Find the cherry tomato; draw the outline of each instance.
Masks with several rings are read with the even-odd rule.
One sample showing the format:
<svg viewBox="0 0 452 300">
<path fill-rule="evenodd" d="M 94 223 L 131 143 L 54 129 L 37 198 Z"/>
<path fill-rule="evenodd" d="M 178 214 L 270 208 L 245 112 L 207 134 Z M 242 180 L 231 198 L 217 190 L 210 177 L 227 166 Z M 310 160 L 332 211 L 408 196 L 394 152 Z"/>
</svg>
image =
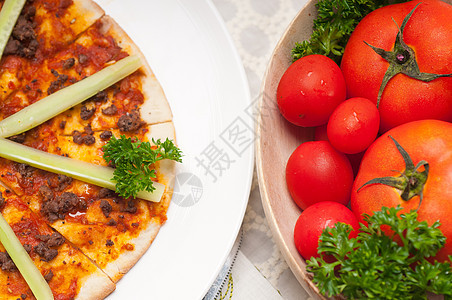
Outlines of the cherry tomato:
<svg viewBox="0 0 452 300">
<path fill-rule="evenodd" d="M 286 180 L 289 191 L 294 201 L 301 209 L 305 209 L 312 204 L 323 201 L 334 201 L 346 205 L 349 201 L 350 194 L 353 181 L 353 173 L 351 165 L 347 157 L 333 148 L 329 142 L 325 141 L 310 141 L 302 144 L 291 154 L 286 167 Z"/>
<path fill-rule="evenodd" d="M 351 154 L 355 154 L 363 151 L 368 148 L 377 136 L 379 129 L 379 111 L 373 102 L 365 98 L 356 97 L 347 100 L 341 103 L 333 112 L 328 122 L 327 129 L 328 138 L 330 142 L 335 148 L 344 153 Z"/>
<path fill-rule="evenodd" d="M 329 117 L 338 104 L 345 100 L 346 93 L 345 80 L 338 65 L 334 61 L 327 57 L 322 55 L 308 55 L 298 60 L 291 65 L 282 76 L 277 89 L 277 100 L 279 109 L 282 115 L 290 122 L 296 125 L 307 127 L 322 125 L 327 123 Z"/>
<path fill-rule="evenodd" d="M 297 250 L 304 259 L 309 259 L 312 257 L 319 257 L 318 250 L 318 245 L 320 236 L 323 230 L 328 227 L 333 227 L 338 222 L 346 223 L 352 226 L 354 230 L 350 233 L 349 238 L 356 238 L 359 228 L 358 220 L 351 210 L 345 206 L 336 202 L 327 201 L 314 204 L 302 212 L 296 223 L 294 231 L 294 239 Z"/>
</svg>

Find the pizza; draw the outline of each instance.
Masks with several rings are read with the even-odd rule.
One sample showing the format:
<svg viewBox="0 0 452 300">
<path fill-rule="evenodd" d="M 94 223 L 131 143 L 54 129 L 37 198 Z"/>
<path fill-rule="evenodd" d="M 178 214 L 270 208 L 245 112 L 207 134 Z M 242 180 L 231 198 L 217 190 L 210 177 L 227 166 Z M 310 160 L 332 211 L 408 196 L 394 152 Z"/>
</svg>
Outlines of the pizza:
<svg viewBox="0 0 452 300">
<path fill-rule="evenodd" d="M 0 211 L 47 282 L 55 299 L 102 299 L 114 291 L 115 285 L 133 266 L 148 249 L 166 219 L 166 213 L 171 200 L 175 169 L 175 161 L 162 160 L 155 163 L 156 176 L 153 180 L 166 186 L 160 202 L 122 197 L 111 190 L 60 174 L 50 172 L 0 157 Z M 137 55 L 146 61 L 139 49 L 117 23 L 91 0 L 28 0 L 23 8 L 5 48 L 0 64 L 0 120 L 5 119 L 52 94 L 84 79 L 128 56 Z M 123 137 L 152 143 L 157 140 L 176 140 L 171 110 L 160 85 L 148 64 L 144 63 L 137 71 L 66 111 L 25 132 L 9 137 L 11 141 L 46 152 L 102 166 L 113 165 L 103 159 L 103 147 L 114 137 Z M 0 299 L 35 299 L 34 295 L 8 254 L 0 243 L 0 277 L 3 283 L 0 289 Z"/>
<path fill-rule="evenodd" d="M 69 242 L 58 232 L 49 227 L 45 220 L 32 212 L 22 199 L 4 187 L 0 187 L 1 195 L 1 212 L 38 268 L 44 276 L 54 294 L 56 299 L 90 298 L 94 299 L 104 297 L 114 290 L 115 286 L 111 280 L 102 270 L 77 248 Z M 0 260 L 1 268 L 0 277 L 2 281 L 0 292 L 2 299 L 34 299 L 33 295 L 4 248 L 0 244 Z M 103 285 L 103 290 L 98 289 L 98 285 Z"/>
</svg>

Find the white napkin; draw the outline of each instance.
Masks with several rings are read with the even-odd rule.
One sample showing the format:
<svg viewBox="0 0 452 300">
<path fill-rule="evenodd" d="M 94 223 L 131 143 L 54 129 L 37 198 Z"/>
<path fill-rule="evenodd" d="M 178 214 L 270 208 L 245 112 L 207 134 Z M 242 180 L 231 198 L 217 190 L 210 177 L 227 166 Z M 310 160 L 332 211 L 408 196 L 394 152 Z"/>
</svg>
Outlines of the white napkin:
<svg viewBox="0 0 452 300">
<path fill-rule="evenodd" d="M 281 300 L 283 299 L 278 292 L 245 256 L 241 251 L 239 251 L 232 269 L 231 276 L 225 283 L 221 291 L 221 295 L 216 298 L 218 300 L 222 299 L 243 300 L 257 299 L 274 300 Z"/>
</svg>

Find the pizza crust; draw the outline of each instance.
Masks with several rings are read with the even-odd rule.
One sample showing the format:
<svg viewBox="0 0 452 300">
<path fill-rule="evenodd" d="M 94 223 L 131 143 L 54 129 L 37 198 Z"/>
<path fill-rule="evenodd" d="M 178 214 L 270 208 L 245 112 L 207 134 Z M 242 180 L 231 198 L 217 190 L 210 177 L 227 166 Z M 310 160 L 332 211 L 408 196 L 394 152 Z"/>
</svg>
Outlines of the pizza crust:
<svg viewBox="0 0 452 300">
<path fill-rule="evenodd" d="M 83 282 L 80 291 L 75 299 L 82 300 L 93 300 L 102 299 L 106 297 L 114 291 L 116 286 L 115 283 L 104 274 L 99 271 L 86 278 Z"/>
<path fill-rule="evenodd" d="M 150 246 L 155 238 L 161 226 L 158 222 L 153 221 L 149 223 L 147 228 L 141 232 L 139 236 L 129 241 L 129 243 L 134 245 L 134 250 L 132 251 L 123 252 L 120 257 L 103 268 L 104 272 L 116 283 L 134 266 L 147 250 Z"/>
<path fill-rule="evenodd" d="M 83 16 L 85 25 L 84 27 L 87 28 L 93 24 L 96 21 L 102 17 L 105 13 L 103 9 L 95 2 L 91 0 L 73 0 L 73 5 L 70 10 L 74 11 L 73 16 Z M 72 25 L 73 24 L 78 21 L 76 20 Z M 78 22 L 82 22 L 79 19 Z"/>
<path fill-rule="evenodd" d="M 144 102 L 140 109 L 141 118 L 148 124 L 153 124 L 171 121 L 172 119 L 172 113 L 168 102 L 159 82 L 157 80 L 142 52 L 141 51 L 127 34 L 112 18 L 106 15 L 100 19 L 102 26 L 101 32 L 113 36 L 120 47 L 124 49 L 130 55 L 137 55 L 141 57 L 143 64 L 142 68 L 140 69 L 144 74 L 142 82 L 142 92 L 144 96 Z"/>
<path fill-rule="evenodd" d="M 103 269 L 106 274 L 116 283 L 134 266 L 149 248 L 157 235 L 164 221 L 157 217 L 153 219 L 145 230 L 141 232 L 139 236 L 129 241 L 135 247 L 133 251 L 124 252 L 114 261 L 110 263 L 105 267 Z M 170 182 L 168 182 L 166 190 L 159 204 L 154 204 L 166 211 L 169 205 L 172 196 L 174 179 Z M 166 165 L 167 170 L 172 171 L 175 169 L 167 166 Z M 174 165 L 173 163 L 168 165 Z"/>
<path fill-rule="evenodd" d="M 167 138 L 171 140 L 176 141 L 175 130 L 173 122 L 163 122 L 165 123 L 156 124 L 148 126 L 148 131 L 146 135 L 147 140 L 151 142 L 153 138 L 155 140 L 161 139 L 159 140 L 163 141 Z"/>
</svg>

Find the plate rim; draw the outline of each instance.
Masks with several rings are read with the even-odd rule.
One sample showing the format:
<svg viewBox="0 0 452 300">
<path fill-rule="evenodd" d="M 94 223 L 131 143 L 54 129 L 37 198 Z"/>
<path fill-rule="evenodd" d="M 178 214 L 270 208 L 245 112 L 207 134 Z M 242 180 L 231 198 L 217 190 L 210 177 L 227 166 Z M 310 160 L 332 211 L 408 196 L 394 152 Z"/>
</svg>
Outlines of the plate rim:
<svg viewBox="0 0 452 300">
<path fill-rule="evenodd" d="M 240 221 L 236 223 L 233 236 L 231 234 L 226 253 L 223 257 L 220 264 L 210 282 L 205 289 L 203 295 L 206 294 L 218 276 L 230 253 L 237 239 L 241 229 L 250 197 L 255 165 L 255 143 L 251 144 L 250 158 L 248 162 L 247 171 L 248 172 L 246 186 L 244 190 L 246 195 L 241 207 L 240 217 Z M 242 60 L 235 44 L 225 22 L 216 6 L 214 5 L 212 0 L 205 0 L 211 11 L 215 17 L 230 47 L 231 53 L 238 64 L 241 81 L 245 85 L 246 101 L 247 106 L 252 104 L 250 88 L 249 83 Z M 256 133 L 253 131 L 253 138 L 256 138 Z"/>
<path fill-rule="evenodd" d="M 228 247 L 222 247 L 220 253 L 216 255 L 215 261 L 215 265 L 209 268 L 209 275 L 204 277 L 209 277 L 209 281 L 205 280 L 201 283 L 197 284 L 196 291 L 190 294 L 197 297 L 202 298 L 207 292 L 218 275 L 226 260 L 240 231 L 245 215 L 251 190 L 253 176 L 255 157 L 255 143 L 252 143 L 243 155 L 245 159 L 241 162 L 240 173 L 245 175 L 241 177 L 240 190 L 241 198 L 235 206 L 235 211 L 229 214 L 237 216 L 227 225 L 229 229 L 225 230 L 230 234 L 222 237 L 224 244 Z M 236 82 L 240 84 L 240 88 L 236 88 L 242 97 L 240 102 L 244 108 L 252 104 L 249 84 L 241 57 L 240 56 L 225 23 L 218 10 L 211 0 L 200 0 L 187 2 L 180 0 L 173 0 L 171 5 L 188 6 L 193 7 L 202 6 L 202 12 L 210 14 L 210 19 L 215 20 L 214 26 L 218 29 L 220 39 L 227 45 L 226 52 L 234 61 L 228 63 L 234 65 L 235 74 L 233 73 Z M 106 12 L 110 4 L 115 4 L 116 0 L 93 0 L 101 6 Z M 137 40 L 134 40 L 143 52 L 150 65 L 151 69 L 155 71 L 152 62 Z M 180 132 L 179 127 L 183 122 L 175 123 L 177 136 Z M 170 232 L 159 232 L 155 241 L 164 234 L 168 234 Z M 152 244 L 144 255 L 150 255 L 152 251 Z M 224 130 L 230 123 L 225 121 L 221 125 Z M 251 120 L 246 122 L 249 125 L 254 129 L 255 124 Z M 238 117 L 242 112 L 241 108 L 235 113 Z M 172 108 L 173 116 L 173 122 L 177 115 Z M 116 298 L 115 293 L 112 293 L 108 298 Z M 176 101 L 169 101 L 170 105 L 175 105 Z M 123 24 L 118 19 L 118 24 L 123 28 Z M 200 143 L 208 143 L 208 140 L 204 140 Z M 238 171 L 230 171 L 237 175 Z M 172 221 L 168 220 L 164 227 Z M 157 80 L 161 77 L 156 74 Z M 253 138 L 255 138 L 255 133 L 253 130 Z M 217 67 L 212 64 L 212 69 Z M 209 199 L 203 199 L 204 202 Z M 210 211 L 211 214 L 215 212 Z"/>
</svg>

